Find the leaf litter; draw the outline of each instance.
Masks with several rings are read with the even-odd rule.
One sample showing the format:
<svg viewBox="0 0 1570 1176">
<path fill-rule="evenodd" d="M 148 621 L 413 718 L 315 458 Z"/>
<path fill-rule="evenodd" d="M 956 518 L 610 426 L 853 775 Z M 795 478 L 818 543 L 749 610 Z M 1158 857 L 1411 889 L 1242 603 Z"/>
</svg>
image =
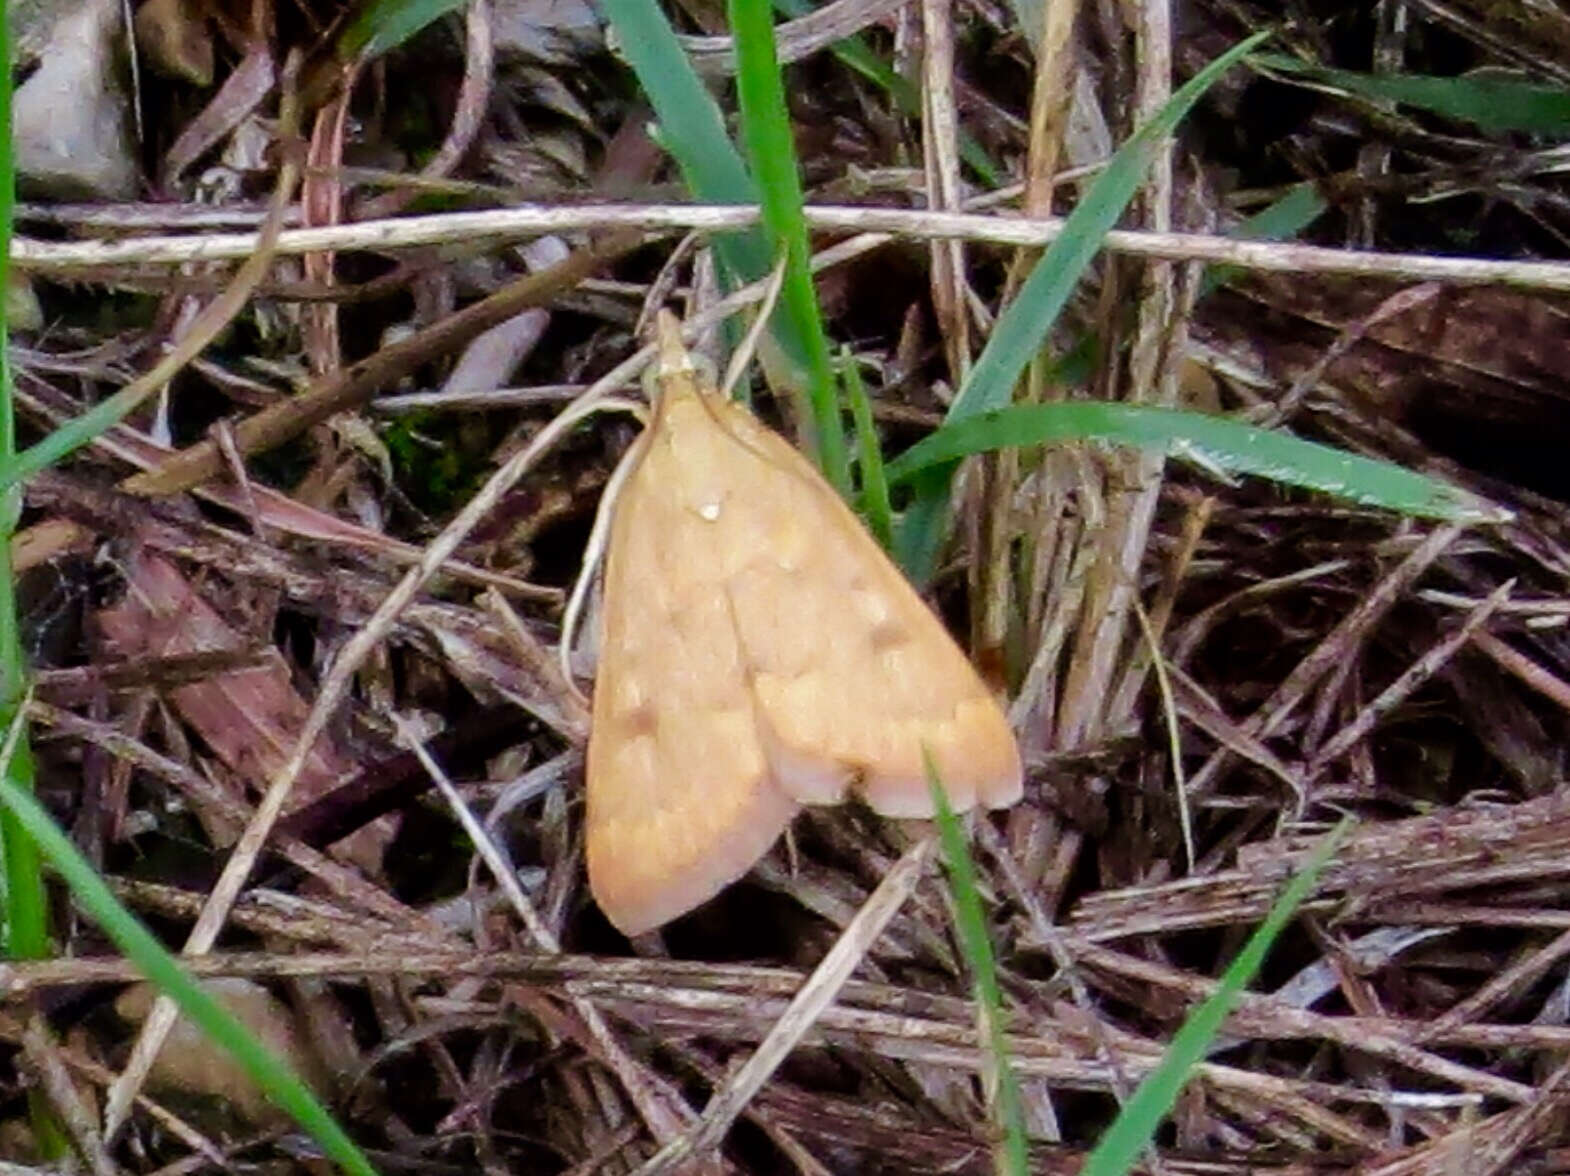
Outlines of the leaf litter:
<svg viewBox="0 0 1570 1176">
<path fill-rule="evenodd" d="M 1153 1146 L 1165 1171 L 1550 1171 L 1564 1168 L 1567 1027 L 1566 574 L 1563 300 L 1532 288 L 1238 271 L 1201 296 L 1195 268 L 1122 255 L 1100 262 L 1052 342 L 1092 362 L 1044 381 L 1051 396 L 1132 399 L 1200 367 L 1222 411 L 1444 478 L 1512 516 L 1491 526 L 1446 527 L 1175 463 L 1150 471 L 1092 446 L 1020 457 L 971 482 L 933 598 L 1007 684 L 1028 760 L 1027 799 L 975 839 L 1037 1172 L 1072 1172 L 1323 828 L 1350 811 L 1360 823 Z M 96 172 L 138 174 L 155 201 L 78 204 L 81 188 L 28 187 L 18 231 L 37 242 L 199 236 L 213 214 L 255 226 L 283 143 L 265 141 L 290 49 L 307 51 L 311 193 L 285 220 L 328 230 L 304 264 L 284 252 L 234 323 L 148 407 L 27 486 L 19 588 L 32 613 L 40 793 L 128 905 L 178 947 L 337 658 L 456 509 L 444 486 L 475 484 L 546 430 L 560 395 L 475 407 L 472 385 L 582 389 L 627 357 L 650 290 L 701 294 L 713 279 L 658 234 L 596 252 L 583 227 L 562 234 L 556 275 L 480 317 L 462 311 L 525 280 L 535 263 L 493 237 L 400 248 L 395 220 L 372 248 L 335 247 L 333 226 L 443 207 L 680 200 L 622 70 L 571 7 L 498 2 L 444 18 L 334 88 L 323 83 L 335 7 L 192 3 L 142 5 L 149 63 L 135 94 L 145 138 Z M 659 935 L 623 941 L 587 899 L 581 857 L 583 709 L 554 667 L 561 602 L 581 559 L 597 493 L 634 433 L 609 414 L 573 426 L 386 629 L 316 743 L 311 764 L 197 975 L 243 979 L 336 1046 L 317 1080 L 357 1140 L 406 1164 L 511 1171 L 633 1171 L 698 1120 L 918 834 L 858 810 L 813 810 L 745 881 Z M 1481 129 L 1388 98 L 1238 70 L 1195 113 L 1161 198 L 1180 232 L 1222 232 L 1306 180 L 1325 202 L 1303 243 L 1411 254 L 1561 261 L 1568 237 L 1554 155 L 1528 135 Z M 974 1014 L 939 878 L 926 875 L 744 1108 L 723 1162 L 743 1172 L 985 1172 L 991 1143 Z M 29 441 L 148 367 L 233 271 L 192 254 L 189 264 L 40 268 L 26 275 L 47 325 L 15 339 L 19 414 Z M 919 442 L 955 383 L 937 323 L 995 313 L 1010 255 L 974 244 L 933 293 L 920 236 L 829 271 L 833 334 L 863 359 L 886 454 Z M 1565 38 L 1549 12 L 1413 6 L 1404 25 L 1331 3 L 1283 31 L 1275 50 L 1342 72 L 1395 61 L 1412 74 L 1504 70 L 1563 83 Z M 87 921 L 61 920 L 59 959 L 5 967 L 0 1152 L 21 1158 L 27 998 L 48 1014 L 77 1106 L 97 1107 L 130 1042 L 112 1008 L 135 977 Z M 790 96 L 811 199 L 922 209 L 921 132 L 888 95 L 818 51 L 795 65 Z M 1127 101 L 1162 45 L 1184 75 L 1275 14 L 1268 6 L 1198 3 L 1166 33 L 1087 8 L 1065 51 L 1066 167 L 1095 166 L 1081 144 L 1127 138 Z M 1041 160 L 1027 135 L 1040 34 L 1000 5 L 953 9 L 960 127 L 1015 175 Z M 218 1118 L 153 1084 L 113 1148 L 124 1170 L 153 1171 L 201 1152 L 292 1162 L 240 1086 Z M 485 870 L 396 732 L 414 721 L 465 802 L 484 817 L 523 892 L 527 917 Z M 1172 688 L 1167 717 L 1128 598 L 1145 603 Z M 848 25 L 887 54 L 904 19 L 887 5 Z M 1196 857 L 1187 861 L 1166 723 L 1175 720 Z M 1031 206 L 1067 209 L 1073 188 L 1047 178 Z M 1132 314 L 1174 276 L 1176 295 L 1150 324 Z M 371 398 L 420 394 L 417 409 L 370 414 Z M 697 5 L 682 32 L 722 31 Z M 260 447 L 246 426 L 260 412 L 274 422 Z"/>
</svg>

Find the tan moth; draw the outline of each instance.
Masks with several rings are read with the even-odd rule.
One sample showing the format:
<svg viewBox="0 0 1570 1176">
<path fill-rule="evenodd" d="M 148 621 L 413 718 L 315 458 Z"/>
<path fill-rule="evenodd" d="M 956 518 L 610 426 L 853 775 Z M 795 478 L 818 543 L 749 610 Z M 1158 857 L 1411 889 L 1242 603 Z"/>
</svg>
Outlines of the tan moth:
<svg viewBox="0 0 1570 1176">
<path fill-rule="evenodd" d="M 701 377 L 683 346 L 677 321 L 664 312 L 658 318 L 657 394 L 651 421 L 635 444 L 611 521 L 604 576 L 601 649 L 587 761 L 587 866 L 592 893 L 612 923 L 628 935 L 654 928 L 692 909 L 744 874 L 775 842 L 802 804 L 835 804 L 854 791 L 879 813 L 902 818 L 933 815 L 923 752 L 929 753 L 954 809 L 1009 806 L 1022 796 L 1019 748 L 1002 710 L 953 640 L 837 494 L 800 453 Z"/>
</svg>

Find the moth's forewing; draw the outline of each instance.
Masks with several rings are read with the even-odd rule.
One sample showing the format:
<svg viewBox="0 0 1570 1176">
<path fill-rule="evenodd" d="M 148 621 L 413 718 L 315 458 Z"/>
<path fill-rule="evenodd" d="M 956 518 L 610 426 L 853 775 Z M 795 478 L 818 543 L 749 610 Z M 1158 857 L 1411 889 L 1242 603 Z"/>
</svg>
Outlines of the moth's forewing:
<svg viewBox="0 0 1570 1176">
<path fill-rule="evenodd" d="M 591 889 L 612 922 L 629 934 L 654 927 L 694 907 L 746 872 L 784 830 L 800 803 L 836 803 L 853 785 L 877 811 L 898 817 L 933 814 L 923 755 L 929 753 L 955 809 L 1013 804 L 1022 792 L 1018 748 L 1002 711 L 952 639 L 836 494 L 791 445 L 678 368 L 683 353 L 665 335 L 663 393 L 614 513 L 605 573 L 601 657 L 588 759 L 587 853 Z"/>
</svg>

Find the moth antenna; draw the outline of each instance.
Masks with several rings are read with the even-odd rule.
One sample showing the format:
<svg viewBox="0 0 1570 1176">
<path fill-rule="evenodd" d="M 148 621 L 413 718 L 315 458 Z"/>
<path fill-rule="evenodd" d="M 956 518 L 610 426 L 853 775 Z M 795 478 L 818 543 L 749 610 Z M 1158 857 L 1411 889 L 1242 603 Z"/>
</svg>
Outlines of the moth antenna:
<svg viewBox="0 0 1570 1176">
<path fill-rule="evenodd" d="M 755 355 L 758 344 L 776 304 L 783 285 L 786 260 L 783 254 L 770 274 L 756 313 L 740 345 L 732 357 L 720 389 L 722 397 L 729 400 L 733 390 Z"/>
<path fill-rule="evenodd" d="M 701 233 L 695 230 L 684 235 L 677 243 L 650 283 L 643 305 L 632 329 L 633 338 L 645 338 L 649 332 L 651 322 L 668 300 L 674 296 L 678 284 L 679 270 L 690 254 L 694 254 L 705 239 Z"/>
<path fill-rule="evenodd" d="M 568 688 L 577 699 L 587 705 L 589 700 L 578 687 L 571 670 L 570 654 L 575 640 L 577 626 L 598 566 L 608 544 L 609 525 L 615 502 L 633 466 L 639 444 L 635 443 L 615 468 L 602 493 L 585 551 L 583 565 L 576 580 L 564 611 L 558 647 L 558 658 L 563 677 Z M 647 428 L 648 416 L 645 407 L 633 401 L 617 399 L 607 399 L 598 402 L 594 407 L 630 412 Z"/>
</svg>

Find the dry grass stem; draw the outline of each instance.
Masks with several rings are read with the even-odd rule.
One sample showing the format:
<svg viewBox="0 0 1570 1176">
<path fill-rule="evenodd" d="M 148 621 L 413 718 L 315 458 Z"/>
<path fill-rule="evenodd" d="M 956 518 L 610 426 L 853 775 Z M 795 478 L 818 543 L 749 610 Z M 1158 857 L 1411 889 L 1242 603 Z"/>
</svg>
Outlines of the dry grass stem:
<svg viewBox="0 0 1570 1176">
<path fill-rule="evenodd" d="M 863 807 L 807 805 L 763 861 L 696 911 L 629 940 L 594 902 L 585 871 L 586 698 L 604 641 L 591 576 L 598 508 L 637 433 L 635 393 L 655 312 L 686 306 L 685 333 L 777 432 L 793 418 L 744 360 L 770 324 L 771 279 L 736 281 L 719 236 L 758 227 L 757 208 L 692 203 L 601 23 L 568 4 L 472 3 L 369 60 L 337 58 L 340 13 L 324 5 L 136 5 L 138 143 L 119 152 L 144 200 L 28 189 L 13 243 L 13 401 L 23 448 L 114 396 L 127 416 L 25 483 L 12 564 L 33 691 L 25 711 L 39 794 L 121 901 L 175 948 L 192 976 L 263 990 L 322 1052 L 323 1097 L 387 1171 L 989 1174 L 994 1168 L 989 1055 L 941 889 L 918 884 L 930 844 Z M 1023 801 L 975 821 L 975 858 L 1036 1173 L 1073 1174 L 1329 824 L 1359 820 L 1142 1158 L 1164 1175 L 1565 1171 L 1570 1090 L 1570 621 L 1566 388 L 1570 231 L 1554 102 L 1570 73 L 1570 23 L 1541 4 L 1298 5 L 1293 22 L 1254 0 L 1036 6 L 942 0 L 838 0 L 778 24 L 823 322 L 864 373 L 877 442 L 890 460 L 939 428 L 991 330 L 1120 147 L 1203 65 L 1256 26 L 1312 76 L 1258 60 L 1221 78 L 1164 147 L 1012 390 L 1019 404 L 1108 400 L 1216 413 L 1448 479 L 1489 509 L 1469 525 L 1434 523 L 1103 443 L 1012 447 L 962 463 L 927 599 L 1006 708 L 1026 766 Z M 113 1012 L 136 972 L 61 895 L 51 894 L 56 959 L 0 961 L 0 1168 L 25 1153 L 28 1107 L 50 1106 L 85 1172 L 159 1173 L 301 1163 L 297 1137 L 143 1077 L 170 1020 L 162 1005 L 139 1032 Z M 733 47 L 714 6 L 665 8 L 728 118 Z M 1389 89 L 1412 74 L 1442 79 L 1434 95 L 1489 101 L 1440 113 Z M 1296 211 L 1296 240 L 1244 240 L 1260 212 Z M 891 67 L 893 83 L 843 63 L 849 35 Z M 630 587 L 652 616 L 663 586 L 654 572 Z M 911 488 L 891 496 L 902 546 Z M 780 590 L 780 625 L 805 598 Z"/>
</svg>

